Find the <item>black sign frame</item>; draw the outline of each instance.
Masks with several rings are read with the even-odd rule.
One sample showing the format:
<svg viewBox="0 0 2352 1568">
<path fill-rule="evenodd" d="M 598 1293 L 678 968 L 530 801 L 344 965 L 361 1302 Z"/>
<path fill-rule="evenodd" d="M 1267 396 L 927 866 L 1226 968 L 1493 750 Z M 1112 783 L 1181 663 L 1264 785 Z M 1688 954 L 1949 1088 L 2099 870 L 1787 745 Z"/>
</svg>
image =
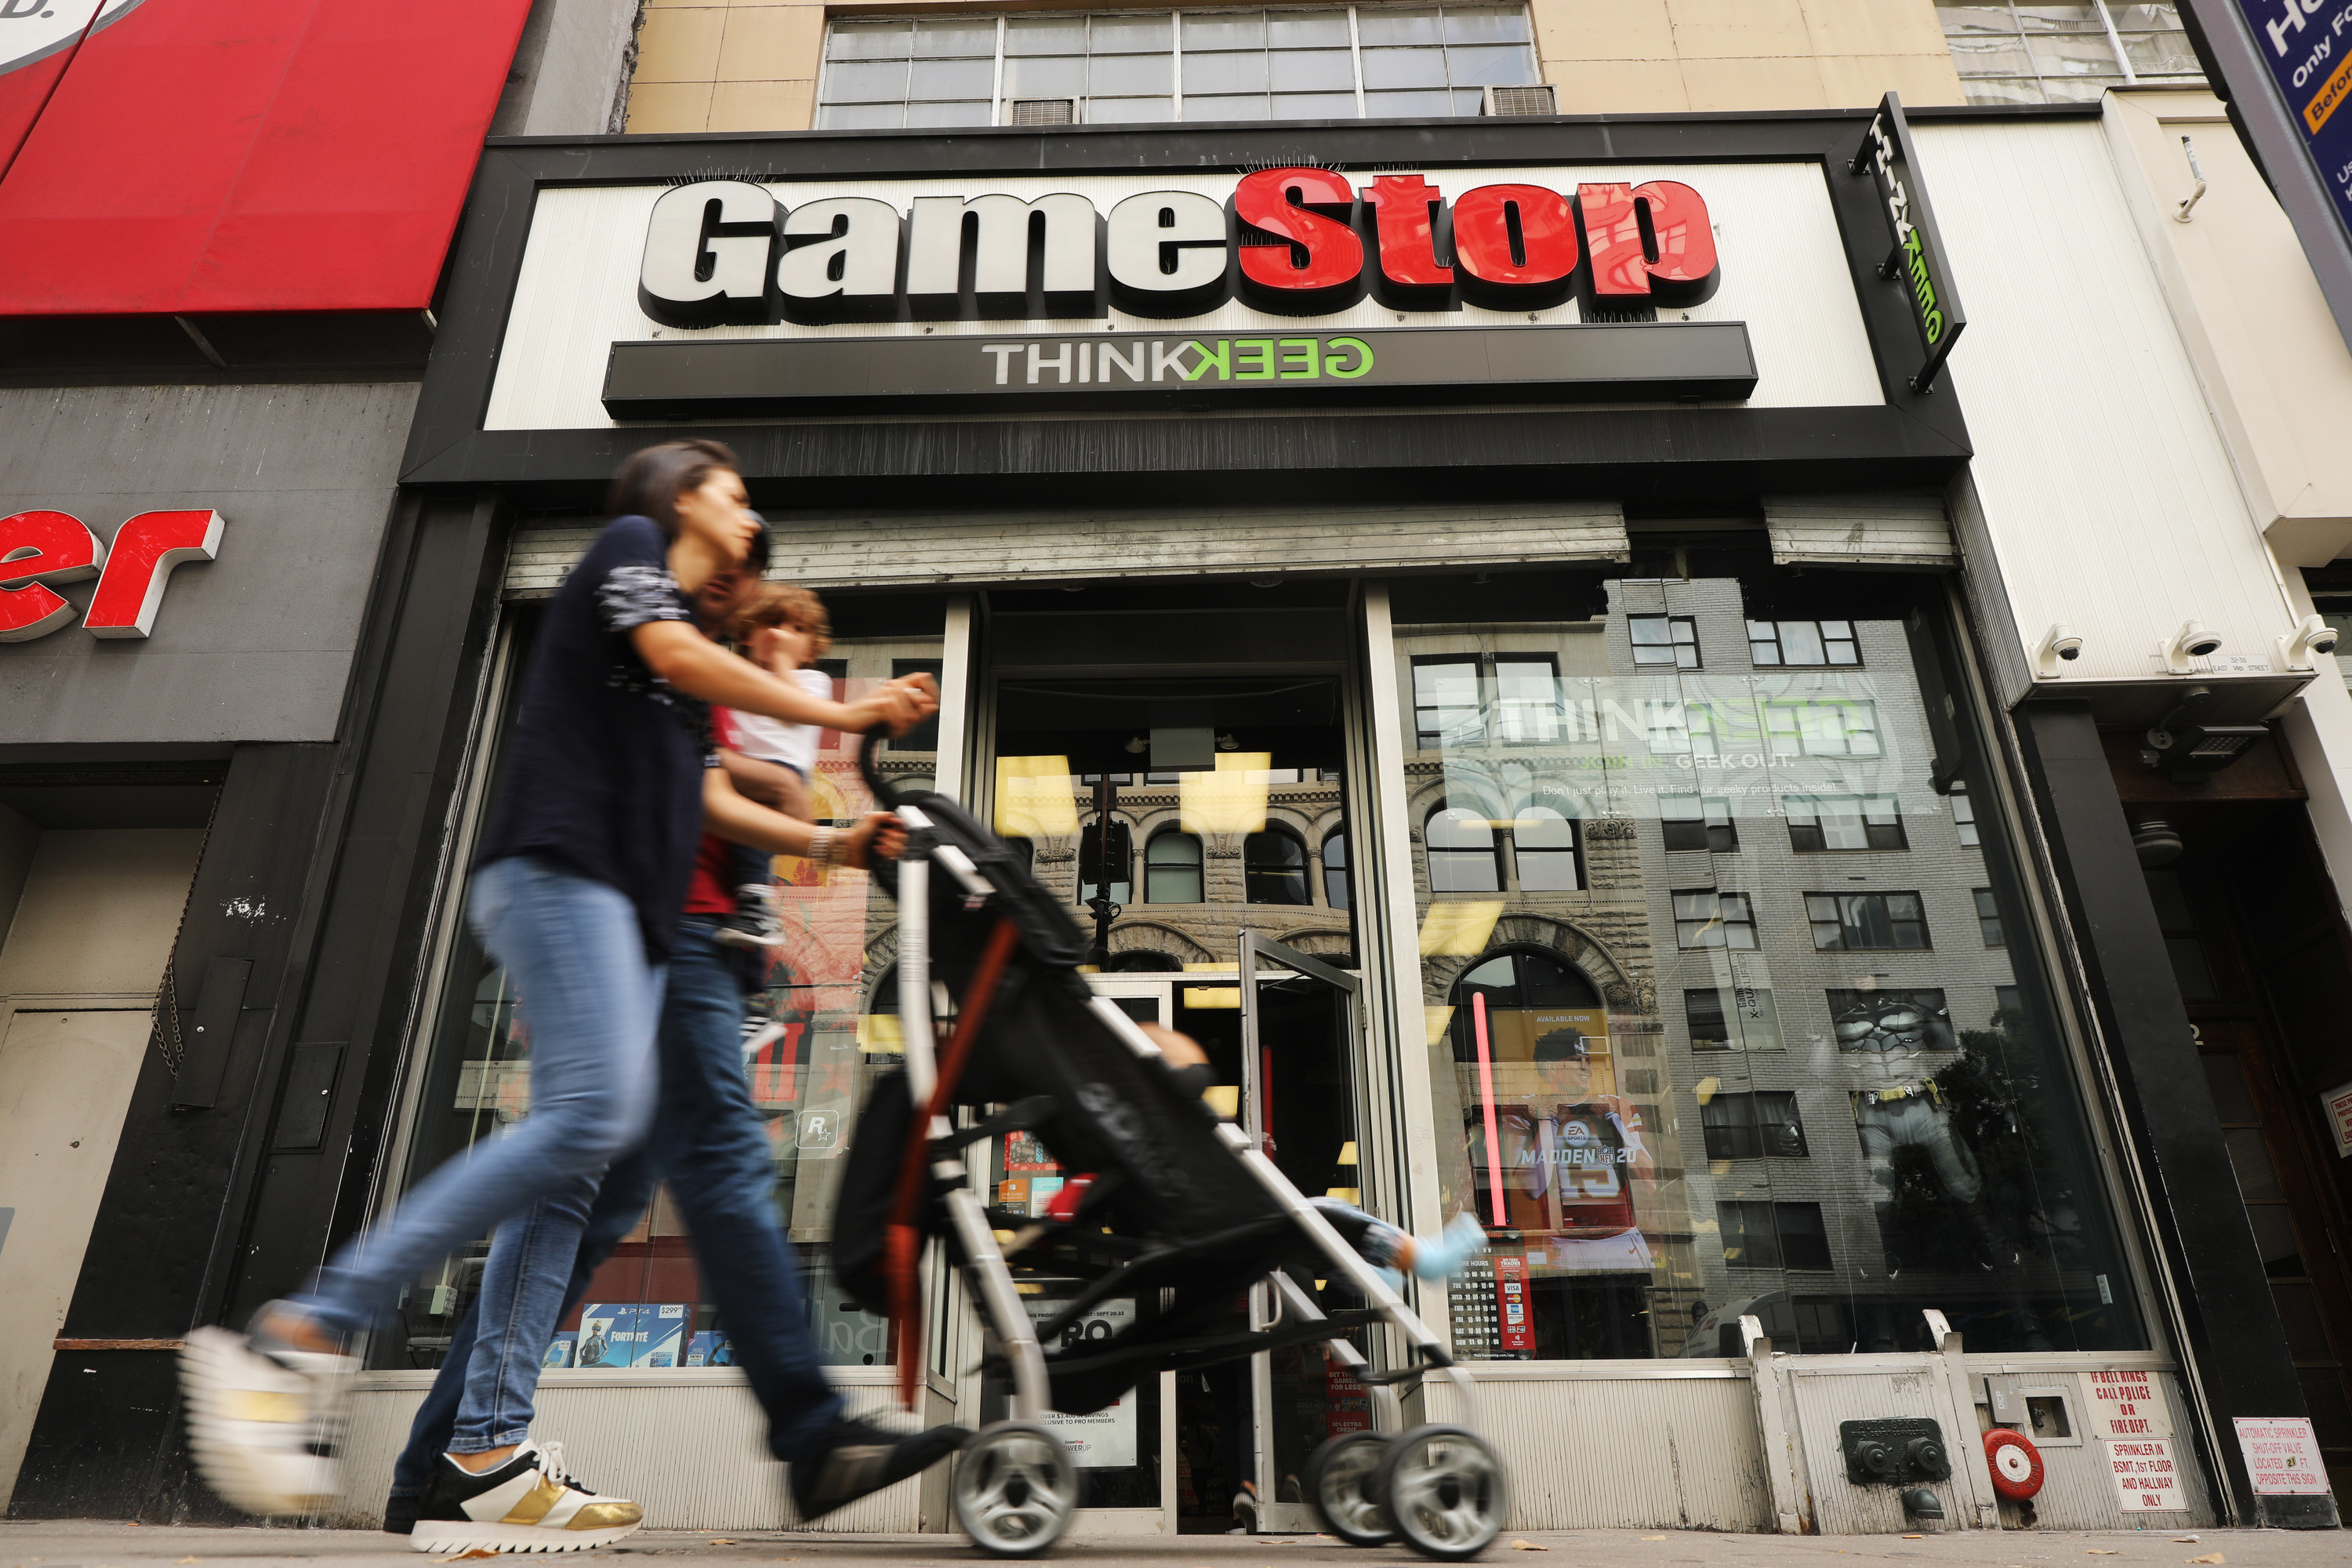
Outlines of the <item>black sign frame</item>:
<svg viewBox="0 0 2352 1568">
<path fill-rule="evenodd" d="M 1924 357 L 1920 370 L 1908 381 L 1912 390 L 1923 395 L 1933 393 L 1935 379 L 1968 323 L 1932 207 L 1920 177 L 1909 125 L 1897 92 L 1889 90 L 1874 114 L 1850 171 L 1854 176 L 1873 175 L 1893 248 L 1877 271 L 1880 277 L 1904 284 L 1911 299 L 1910 314 L 1918 332 Z"/>
</svg>

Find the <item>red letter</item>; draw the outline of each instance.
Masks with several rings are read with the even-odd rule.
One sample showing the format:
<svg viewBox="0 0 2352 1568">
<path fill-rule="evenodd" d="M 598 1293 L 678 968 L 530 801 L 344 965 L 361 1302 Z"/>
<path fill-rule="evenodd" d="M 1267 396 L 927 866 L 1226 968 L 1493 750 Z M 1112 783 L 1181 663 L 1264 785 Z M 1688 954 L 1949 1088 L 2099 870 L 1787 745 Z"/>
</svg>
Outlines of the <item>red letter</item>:
<svg viewBox="0 0 2352 1568">
<path fill-rule="evenodd" d="M 94 594 L 84 623 L 87 629 L 100 637 L 144 637 L 150 635 L 172 567 L 184 561 L 215 559 L 225 522 L 215 510 L 149 511 L 128 520 L 117 532 L 103 576 Z"/>
<path fill-rule="evenodd" d="M 1449 289 L 1454 276 L 1453 268 L 1437 263 L 1432 217 L 1443 193 L 1418 175 L 1377 177 L 1364 195 L 1374 209 L 1381 277 L 1394 293 L 1405 298 Z"/>
<path fill-rule="evenodd" d="M 39 637 L 73 619 L 75 606 L 43 584 L 78 581 L 96 574 L 108 553 L 89 530 L 68 513 L 36 510 L 0 519 L 0 642 L 21 642 Z"/>
<path fill-rule="evenodd" d="M 1453 204 L 1453 233 L 1456 264 L 1464 277 L 1465 291 L 1517 303 L 1528 302 L 1531 297 L 1563 298 L 1580 258 L 1573 212 L 1566 198 L 1551 189 L 1530 185 L 1490 185 L 1472 190 Z"/>
<path fill-rule="evenodd" d="M 1667 304 L 1697 304 L 1712 295 L 1719 280 L 1716 247 L 1706 203 L 1695 189 L 1675 181 L 1653 181 L 1633 188 L 1622 184 L 1580 185 L 1579 192 L 1588 247 L 1592 258 L 1593 294 L 1602 299 L 1633 297 Z M 1646 243 L 1643 233 L 1645 219 L 1651 235 Z"/>
<path fill-rule="evenodd" d="M 1260 308 L 1288 314 L 1320 314 L 1340 308 L 1361 297 L 1364 256 L 1360 237 L 1342 219 L 1353 209 L 1354 191 L 1344 176 L 1315 168 L 1286 168 L 1254 173 L 1241 179 L 1234 197 L 1234 209 L 1242 223 L 1287 245 L 1239 247 L 1238 255 L 1244 289 Z M 1324 214 L 1337 208 L 1337 218 Z"/>
</svg>

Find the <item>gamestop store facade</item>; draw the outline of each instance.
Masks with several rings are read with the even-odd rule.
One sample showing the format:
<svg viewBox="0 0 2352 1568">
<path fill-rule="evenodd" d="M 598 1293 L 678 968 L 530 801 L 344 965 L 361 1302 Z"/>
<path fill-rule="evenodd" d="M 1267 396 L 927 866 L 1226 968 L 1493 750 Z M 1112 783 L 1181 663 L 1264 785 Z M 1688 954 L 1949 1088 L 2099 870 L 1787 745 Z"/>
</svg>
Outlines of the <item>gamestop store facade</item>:
<svg viewBox="0 0 2352 1568">
<path fill-rule="evenodd" d="M 1924 1486 L 1948 1528 L 2099 1528 L 2147 1513 L 2176 1528 L 2252 1513 L 2169 1257 L 2033 822 L 2032 773 L 1980 665 L 1984 561 L 1955 542 L 1971 437 L 1945 356 L 1963 321 L 1906 131 L 1855 114 L 493 142 L 472 199 L 404 475 L 434 541 L 383 595 L 404 731 L 374 743 L 461 781 L 416 814 L 445 866 L 399 956 L 408 1016 L 371 1048 L 375 1142 L 356 1146 L 344 1220 L 528 1110 L 528 1041 L 503 976 L 465 933 L 462 878 L 538 610 L 593 533 L 605 478 L 637 446 L 691 433 L 728 441 L 776 536 L 775 573 L 826 598 L 837 690 L 924 668 L 944 688 L 940 721 L 881 752 L 892 777 L 959 796 L 1015 844 L 1093 941 L 1098 989 L 1203 1042 L 1230 1102 L 1294 1179 L 1428 1234 L 1467 1214 L 1489 1233 L 1488 1257 L 1418 1300 L 1474 1369 L 1528 1529 L 1624 1524 L 1848 1531 L 1919 1529 Z M 677 1219 L 659 1202 L 551 1346 L 541 1420 L 668 1526 L 752 1528 L 783 1521 L 745 1397 Z M 887 1332 L 835 1289 L 825 1262 L 840 1163 L 862 1100 L 898 1059 L 893 910 L 863 875 L 782 861 L 787 929 L 749 1068 L 825 1355 L 866 1405 L 890 1399 Z M 1316 1356 L 1290 1354 L 1234 1379 L 1155 1377 L 1104 1415 L 1074 1421 L 1094 1531 L 1225 1530 L 1244 1481 L 1265 1531 L 1315 1530 L 1296 1479 L 1318 1442 L 1370 1423 L 1367 1389 Z M 363 1380 L 350 1515 L 373 1513 L 390 1456 L 479 1274 L 479 1247 L 415 1284 Z M 926 1415 L 978 1424 L 1001 1396 L 946 1271 L 934 1271 Z M 1067 1176 L 1017 1134 L 976 1161 L 1003 1218 L 1041 1211 Z M 949 1528 L 937 1479 L 836 1515 L 839 1529 Z M 1876 1476 L 1842 1447 L 1858 1420 L 1941 1446 Z M 864 809 L 851 744 L 826 735 L 814 788 L 824 816 Z M 2031 1488 L 1987 1459 L 1994 1426 L 2034 1445 Z M 257 1200 L 291 1216 L 332 1201 L 293 1181 Z M 1111 1300 L 1080 1331 L 1110 1333 L 1138 1305 Z"/>
</svg>

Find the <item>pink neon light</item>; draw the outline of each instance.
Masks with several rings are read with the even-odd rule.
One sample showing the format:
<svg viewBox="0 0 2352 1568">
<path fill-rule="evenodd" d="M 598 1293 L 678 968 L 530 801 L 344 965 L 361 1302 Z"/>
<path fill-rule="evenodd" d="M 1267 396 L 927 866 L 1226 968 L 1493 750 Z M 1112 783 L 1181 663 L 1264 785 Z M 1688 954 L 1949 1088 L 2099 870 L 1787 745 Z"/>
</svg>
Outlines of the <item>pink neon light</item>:
<svg viewBox="0 0 2352 1568">
<path fill-rule="evenodd" d="M 1497 1121 L 1486 1007 L 1483 993 L 1473 991 L 1472 1011 L 1489 1175 L 1494 1227 L 1505 1228 L 1506 1217 Z"/>
</svg>

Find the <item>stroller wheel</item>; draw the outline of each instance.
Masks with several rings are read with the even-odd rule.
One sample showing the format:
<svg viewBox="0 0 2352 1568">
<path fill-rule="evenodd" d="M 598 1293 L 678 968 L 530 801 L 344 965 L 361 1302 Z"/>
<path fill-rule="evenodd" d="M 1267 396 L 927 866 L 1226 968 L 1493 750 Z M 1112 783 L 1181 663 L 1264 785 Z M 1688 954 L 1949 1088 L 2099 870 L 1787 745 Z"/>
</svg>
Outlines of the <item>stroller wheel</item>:
<svg viewBox="0 0 2352 1568">
<path fill-rule="evenodd" d="M 1374 1489 L 1380 1465 L 1387 1451 L 1388 1440 L 1375 1433 L 1361 1431 L 1335 1436 L 1318 1447 L 1307 1462 L 1306 1476 L 1307 1496 L 1328 1530 L 1349 1545 L 1364 1547 L 1381 1546 L 1395 1539 L 1396 1531 Z"/>
<path fill-rule="evenodd" d="M 1507 1490 L 1501 1465 L 1484 1440 L 1462 1427 L 1433 1425 L 1412 1428 L 1391 1441 L 1377 1472 L 1374 1491 L 1400 1538 L 1422 1555 L 1443 1561 L 1465 1560 L 1477 1555 L 1501 1532 L 1508 1510 Z"/>
<path fill-rule="evenodd" d="M 960 1525 L 982 1551 L 996 1557 L 1039 1556 L 1051 1549 L 1064 1532 L 1078 1503 L 1076 1469 L 1058 1438 L 1040 1426 L 1007 1421 L 986 1426 L 963 1444 L 951 1484 L 954 1511 Z"/>
</svg>

